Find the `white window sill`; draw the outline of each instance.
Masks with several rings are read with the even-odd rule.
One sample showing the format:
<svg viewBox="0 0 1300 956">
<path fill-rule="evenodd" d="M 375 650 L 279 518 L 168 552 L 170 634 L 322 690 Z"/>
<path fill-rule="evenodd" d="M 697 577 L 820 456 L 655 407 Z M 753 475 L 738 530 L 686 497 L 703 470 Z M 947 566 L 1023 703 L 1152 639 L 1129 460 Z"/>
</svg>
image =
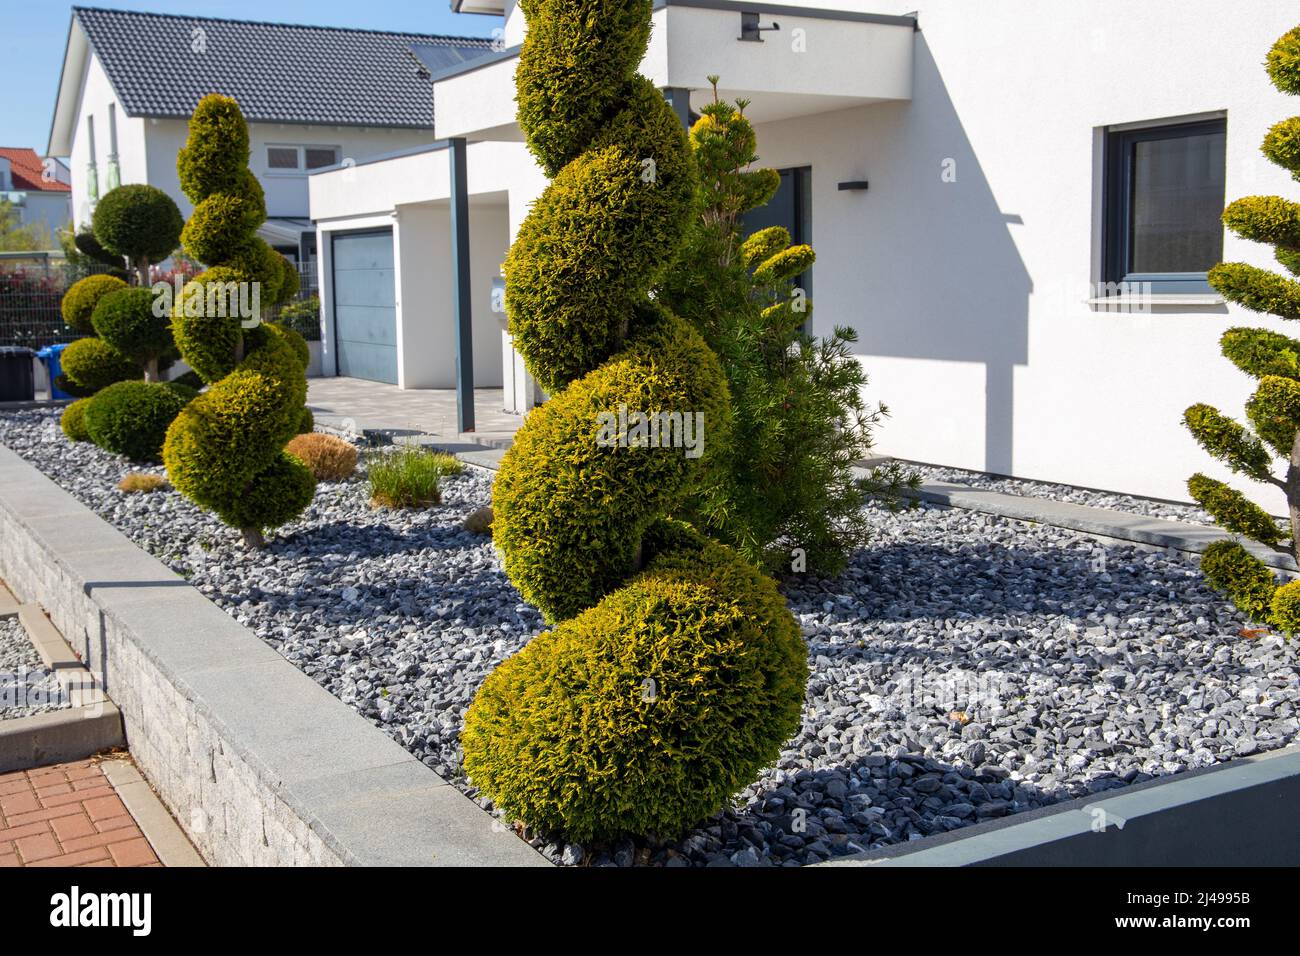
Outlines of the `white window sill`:
<svg viewBox="0 0 1300 956">
<path fill-rule="evenodd" d="M 1124 309 L 1135 307 L 1212 307 L 1226 304 L 1226 300 L 1221 296 L 1213 293 L 1203 294 L 1162 294 L 1157 293 L 1148 295 L 1127 295 L 1094 297 L 1084 301 L 1091 306 Z"/>
</svg>

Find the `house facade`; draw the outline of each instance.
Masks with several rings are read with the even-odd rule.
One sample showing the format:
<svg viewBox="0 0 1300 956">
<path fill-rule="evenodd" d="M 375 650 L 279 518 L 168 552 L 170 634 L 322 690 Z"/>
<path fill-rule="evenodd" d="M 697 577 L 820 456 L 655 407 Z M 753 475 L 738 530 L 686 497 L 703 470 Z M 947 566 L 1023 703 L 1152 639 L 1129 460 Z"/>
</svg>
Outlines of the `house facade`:
<svg viewBox="0 0 1300 956">
<path fill-rule="evenodd" d="M 1205 0 L 1098 0 L 1045 7 L 1029 0 L 736 3 L 719 0 L 659 0 L 644 69 L 687 121 L 712 94 L 706 76 L 720 74 L 723 96 L 751 99 L 762 164 L 783 170 L 784 187 L 761 223 L 783 222 L 818 251 L 811 279 L 815 333 L 846 324 L 859 332 L 858 354 L 871 379 L 866 398 L 887 402 L 893 414 L 879 432 L 880 450 L 902 459 L 1185 501 L 1185 479 L 1197 470 L 1254 490 L 1262 502 L 1280 509 L 1281 497 L 1237 479 L 1208 459 L 1179 423 L 1186 406 L 1205 401 L 1238 416 L 1253 384 L 1219 353 L 1218 338 L 1232 325 L 1285 326 L 1226 304 L 1205 282 L 1205 270 L 1222 259 L 1275 267 L 1269 250 L 1226 234 L 1217 217 L 1228 200 L 1250 194 L 1294 195 L 1295 183 L 1258 153 L 1265 132 L 1297 107 L 1270 85 L 1261 63 L 1272 43 L 1300 19 L 1286 0 L 1257 0 L 1238 10 Z M 334 249 L 325 314 L 327 354 L 349 351 L 350 309 L 391 276 L 391 293 L 382 298 L 389 378 L 407 387 L 445 387 L 498 367 L 509 405 L 523 413 L 538 397 L 494 312 L 493 287 L 509 243 L 546 181 L 525 150 L 514 116 L 513 74 L 526 24 L 513 3 L 463 0 L 452 7 L 504 17 L 501 50 L 472 63 L 431 73 L 438 143 L 406 156 L 313 175 L 309 189 L 321 247 Z M 374 282 L 362 288 L 349 276 L 367 234 Z"/>
<path fill-rule="evenodd" d="M 297 261 L 315 258 L 315 232 L 310 223 L 307 178 L 313 170 L 358 161 L 428 143 L 434 128 L 427 70 L 412 48 L 429 47 L 453 63 L 489 52 L 489 41 L 83 8 L 73 8 L 48 153 L 70 158 L 73 213 L 78 224 L 88 224 L 97 198 L 121 183 L 148 183 L 172 195 L 187 218 L 193 208 L 179 186 L 175 157 L 187 138 L 189 117 L 202 95 L 217 92 L 235 97 L 248 120 L 251 144 L 250 167 L 265 188 L 268 220 L 260 233 L 268 242 Z"/>
<path fill-rule="evenodd" d="M 44 160 L 31 148 L 0 147 L 0 201 L 8 202 L 16 212 L 18 225 L 24 227 L 34 227 L 50 236 L 50 249 L 57 248 L 57 232 L 68 225 L 71 219 L 69 169 L 56 159 Z"/>
</svg>

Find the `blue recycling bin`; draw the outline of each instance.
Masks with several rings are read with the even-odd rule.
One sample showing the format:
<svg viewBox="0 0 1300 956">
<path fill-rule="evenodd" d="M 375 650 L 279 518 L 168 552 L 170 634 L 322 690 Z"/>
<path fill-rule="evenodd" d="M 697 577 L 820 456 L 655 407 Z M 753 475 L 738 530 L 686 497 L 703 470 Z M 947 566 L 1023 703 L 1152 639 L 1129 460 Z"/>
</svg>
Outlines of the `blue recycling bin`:
<svg viewBox="0 0 1300 956">
<path fill-rule="evenodd" d="M 65 343 L 43 347 L 36 353 L 37 357 L 43 361 L 46 367 L 50 384 L 51 399 L 56 400 L 71 399 L 75 397 L 58 388 L 54 383 L 61 374 L 61 352 L 68 347 Z"/>
</svg>

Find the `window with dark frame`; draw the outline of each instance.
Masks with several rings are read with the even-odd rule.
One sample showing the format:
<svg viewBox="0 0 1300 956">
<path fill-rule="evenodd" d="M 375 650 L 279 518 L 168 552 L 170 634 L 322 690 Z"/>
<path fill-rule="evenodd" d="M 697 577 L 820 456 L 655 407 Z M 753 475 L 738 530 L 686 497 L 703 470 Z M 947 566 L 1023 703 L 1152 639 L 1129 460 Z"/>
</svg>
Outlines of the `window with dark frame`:
<svg viewBox="0 0 1300 956">
<path fill-rule="evenodd" d="M 1110 131 L 1106 134 L 1104 280 L 1122 292 L 1162 294 L 1211 293 L 1205 274 L 1222 259 L 1224 228 L 1220 219 L 1225 203 L 1226 119 Z"/>
<path fill-rule="evenodd" d="M 336 165 L 340 162 L 340 148 L 332 146 L 269 145 L 267 149 L 267 165 L 269 171 L 289 174 L 326 168 Z"/>
</svg>

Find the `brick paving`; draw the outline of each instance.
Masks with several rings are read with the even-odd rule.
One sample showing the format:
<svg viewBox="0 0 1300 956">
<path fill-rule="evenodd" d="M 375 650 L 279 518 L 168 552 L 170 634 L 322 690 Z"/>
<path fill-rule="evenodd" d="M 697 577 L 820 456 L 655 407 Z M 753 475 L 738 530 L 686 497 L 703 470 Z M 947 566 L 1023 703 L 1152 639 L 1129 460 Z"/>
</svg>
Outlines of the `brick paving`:
<svg viewBox="0 0 1300 956">
<path fill-rule="evenodd" d="M 45 867 L 95 866 L 102 867 L 161 866 L 156 854 L 96 761 L 86 760 L 0 775 L 0 867 L 38 866 Z"/>
</svg>

